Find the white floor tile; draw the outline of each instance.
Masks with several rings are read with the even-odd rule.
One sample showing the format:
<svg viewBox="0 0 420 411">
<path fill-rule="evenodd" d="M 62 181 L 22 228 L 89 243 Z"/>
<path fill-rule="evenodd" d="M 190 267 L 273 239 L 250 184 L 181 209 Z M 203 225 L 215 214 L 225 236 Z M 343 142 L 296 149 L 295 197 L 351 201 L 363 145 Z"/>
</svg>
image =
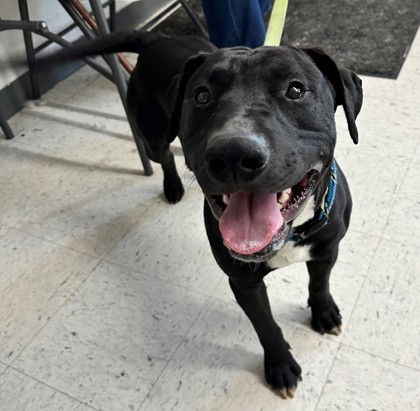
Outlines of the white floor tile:
<svg viewBox="0 0 420 411">
<path fill-rule="evenodd" d="M 397 98 L 407 102 L 411 102 L 415 103 L 419 101 L 420 95 L 420 56 L 409 56 L 405 61 L 399 76 L 396 83 L 398 92 L 399 92 Z"/>
<path fill-rule="evenodd" d="M 203 217 L 203 195 L 192 187 L 186 193 L 181 202 L 175 205 L 169 205 L 165 202 L 159 201 L 149 208 L 142 218 L 105 258 L 109 261 L 117 263 L 134 270 L 146 273 L 151 276 L 206 294 L 210 296 L 222 275 L 212 255 L 205 232 Z"/>
<path fill-rule="evenodd" d="M 3 364 L 5 363 L 0 362 L 0 376 L 4 373 L 8 366 L 9 365 Z"/>
<path fill-rule="evenodd" d="M 420 384 L 420 372 L 347 347 L 343 347 L 339 351 L 333 366 L 319 404 L 315 411 L 325 411 L 396 410 L 418 410 L 420 402 L 420 392 L 418 388 Z"/>
<path fill-rule="evenodd" d="M 80 285 L 89 275 L 97 264 L 98 260 L 14 230 L 10 230 L 7 234 L 0 239 L 0 288 L 1 292 L 0 317 L 1 328 L 0 339 L 0 360 L 9 364 L 45 325 L 66 300 Z"/>
<path fill-rule="evenodd" d="M 79 108 L 85 108 L 97 110 L 106 113 L 110 113 L 117 116 L 121 116 L 128 129 L 129 127 L 124 108 L 120 97 L 117 91 L 116 85 L 111 82 L 107 79 L 103 77 L 99 77 L 92 85 L 96 92 L 93 95 L 90 88 L 83 89 L 76 95 L 72 96 L 66 103 Z M 103 120 L 106 126 L 106 119 Z"/>
<path fill-rule="evenodd" d="M 0 376 L 0 411 L 9 411 L 13 410 L 20 411 L 55 411 L 59 410 L 72 411 L 93 411 L 93 408 L 89 407 L 70 397 L 53 389 L 53 388 L 43 384 L 11 368 L 9 368 L 4 375 Z"/>
<path fill-rule="evenodd" d="M 25 231 L 65 246 L 96 256 L 103 256 L 117 243 L 136 222 L 155 198 L 159 196 L 161 189 L 157 180 L 139 176 L 125 176 L 92 169 L 88 171 L 79 168 L 62 171 L 62 179 L 58 187 L 43 201 L 35 207 L 15 227 L 21 231 Z"/>
<path fill-rule="evenodd" d="M 347 125 L 343 116 L 338 116 L 337 126 L 339 130 L 340 138 L 338 140 L 339 147 L 344 146 L 350 149 L 351 154 L 357 153 L 370 154 L 376 157 L 388 158 L 405 161 L 409 161 L 413 155 L 413 151 L 420 140 L 420 106 L 413 101 L 408 103 L 402 102 L 397 102 L 392 99 L 387 99 L 375 97 L 367 95 L 364 100 L 361 112 L 356 121 L 359 133 L 359 145 L 351 147 L 352 143 L 350 139 L 344 140 L 342 136 L 346 136 L 346 131 Z"/>
<path fill-rule="evenodd" d="M 77 71 L 70 77 L 71 81 L 66 80 L 59 83 L 52 89 L 43 96 L 43 100 L 52 100 L 58 102 L 64 102 L 74 95 L 78 93 L 84 89 L 89 87 L 96 79 L 100 77 L 100 74 L 98 73 L 89 66 L 86 65 Z"/>
<path fill-rule="evenodd" d="M 195 410 L 241 410 L 245 411 L 282 409 L 308 411 L 313 410 L 321 392 L 338 347 L 337 344 L 314 333 L 307 333 L 289 326 L 283 327 L 285 337 L 293 349 L 293 354 L 299 362 L 303 370 L 303 381 L 299 383 L 295 398 L 291 400 L 283 400 L 265 383 L 263 375 L 263 353 L 256 334 L 249 321 L 239 308 L 216 299 L 211 299 L 195 324 L 173 357 L 139 411 L 170 410 L 190 411 Z"/>
<path fill-rule="evenodd" d="M 42 103 L 30 105 L 11 120 L 11 124 L 16 134 L 15 141 L 24 143 L 46 151 L 58 152 L 62 158 L 69 160 L 77 160 L 86 162 L 101 161 L 105 155 L 117 149 L 121 145 L 128 142 L 135 146 L 128 131 L 127 124 L 119 120 L 107 119 L 102 115 L 94 114 L 90 112 L 74 111 L 65 106 L 56 106 Z"/>
<path fill-rule="evenodd" d="M 10 229 L 9 227 L 5 226 L 0 224 L 0 238 L 6 234 Z"/>
<path fill-rule="evenodd" d="M 407 163 L 398 159 L 390 158 L 386 161 L 379 157 L 366 154 L 352 152 L 340 164 L 346 175 L 347 180 L 349 184 L 353 200 L 353 208 L 351 222 L 351 226 L 353 230 L 378 237 L 381 235 L 382 231 L 385 226 L 392 207 L 397 198 L 397 193 L 400 187 L 407 168 Z"/>
<path fill-rule="evenodd" d="M 51 172 L 54 166 L 54 161 L 45 155 L 39 156 L 33 154 L 32 150 L 27 150 L 24 146 L 15 144 L 8 141 L 0 141 L 1 158 L 0 167 L 0 173 L 2 180 L 0 187 L 0 221 L 6 225 L 13 226 L 37 205 L 41 202 L 59 185 L 60 179 L 60 175 L 55 172 Z"/>
<path fill-rule="evenodd" d="M 89 160 L 79 159 L 59 150 L 53 151 L 14 140 L 10 142 L 4 142 L 3 160 L 0 167 L 5 182 L 0 188 L 0 193 L 4 199 L 0 205 L 0 221 L 43 238 L 74 249 L 97 256 L 102 256 L 116 244 L 145 210 L 156 198 L 162 195 L 162 174 L 158 168 L 152 177 L 140 176 L 140 160 L 136 149 L 131 149 L 131 142 L 123 141 L 111 150 L 90 154 Z M 87 147 L 83 141 L 78 149 L 82 151 Z"/>
<path fill-rule="evenodd" d="M 420 163 L 410 164 L 406 175 L 394 203 L 386 225 L 384 229 L 383 236 L 391 240 L 395 240 L 416 245 L 420 245 L 420 194 L 417 188 L 417 184 L 412 183 L 420 179 Z"/>
<path fill-rule="evenodd" d="M 190 292 L 165 282 L 132 272 L 120 266 L 102 263 L 89 278 L 75 297 L 64 306 L 16 360 L 13 365 L 28 374 L 78 399 L 102 410 L 137 409 L 200 312 L 206 300 L 202 295 Z"/>
<path fill-rule="evenodd" d="M 420 140 L 415 150 L 414 151 L 413 157 L 411 161 L 412 164 L 415 164 L 420 165 Z"/>
<path fill-rule="evenodd" d="M 409 56 L 412 57 L 420 57 L 420 30 L 417 30 L 417 32 L 411 45 L 409 52 Z"/>
<path fill-rule="evenodd" d="M 349 323 L 343 340 L 345 344 L 382 357 L 420 370 L 420 354 L 418 341 L 420 326 L 420 320 L 417 314 L 420 309 L 419 291 L 420 287 L 420 260 L 419 253 L 420 249 L 418 245 L 412 245 L 385 240 L 381 240 L 373 261 L 366 278 L 366 282 L 362 290 L 354 312 Z"/>
</svg>

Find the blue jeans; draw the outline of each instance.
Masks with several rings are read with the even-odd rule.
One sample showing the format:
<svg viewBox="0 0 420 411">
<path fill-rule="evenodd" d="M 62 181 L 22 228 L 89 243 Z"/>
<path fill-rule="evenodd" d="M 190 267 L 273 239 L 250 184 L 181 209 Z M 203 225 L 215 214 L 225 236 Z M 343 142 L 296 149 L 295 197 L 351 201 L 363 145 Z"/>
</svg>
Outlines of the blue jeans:
<svg viewBox="0 0 420 411">
<path fill-rule="evenodd" d="M 266 13 L 270 10 L 271 4 L 269 0 L 202 0 L 202 3 L 211 42 L 221 48 L 226 47 L 245 46 L 253 48 L 263 45 L 265 39 L 266 29 L 263 18 Z"/>
</svg>

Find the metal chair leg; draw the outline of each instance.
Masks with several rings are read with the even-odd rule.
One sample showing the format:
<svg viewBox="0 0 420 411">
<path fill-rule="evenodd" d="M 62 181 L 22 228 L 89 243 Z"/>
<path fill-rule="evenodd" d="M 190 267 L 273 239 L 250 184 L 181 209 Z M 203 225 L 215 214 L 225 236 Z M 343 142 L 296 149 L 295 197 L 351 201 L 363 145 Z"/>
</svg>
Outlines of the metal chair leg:
<svg viewBox="0 0 420 411">
<path fill-rule="evenodd" d="M 123 75 L 121 67 L 115 54 L 111 54 L 106 57 L 114 77 L 117 88 L 127 114 L 126 98 L 127 88 L 127 83 Z M 145 174 L 148 176 L 153 174 L 153 170 L 149 159 L 147 156 L 144 145 L 134 126 L 130 120 L 128 114 L 127 116 L 143 166 Z M 99 29 L 102 34 L 106 34 L 110 32 L 101 3 L 97 0 L 89 0 L 90 2 L 91 8 Z"/>
<path fill-rule="evenodd" d="M 4 133 L 6 137 L 6 139 L 12 139 L 14 136 L 13 132 L 8 123 L 6 119 L 3 118 L 1 114 L 0 115 L 0 126 Z"/>
<path fill-rule="evenodd" d="M 23 33 L 28 64 L 32 90 L 32 99 L 39 99 L 41 96 L 38 77 L 36 66 L 34 47 L 32 35 L 30 31 L 25 30 Z M 28 7 L 27 0 L 18 0 L 19 7 L 21 19 L 25 21 L 29 21 L 29 11 Z"/>
</svg>

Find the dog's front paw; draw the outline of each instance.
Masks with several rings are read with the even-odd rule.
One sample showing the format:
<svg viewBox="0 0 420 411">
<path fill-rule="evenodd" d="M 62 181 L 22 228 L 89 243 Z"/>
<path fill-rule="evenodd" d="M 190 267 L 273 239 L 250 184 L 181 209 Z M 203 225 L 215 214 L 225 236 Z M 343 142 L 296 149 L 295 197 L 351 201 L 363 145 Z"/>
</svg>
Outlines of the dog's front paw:
<svg viewBox="0 0 420 411">
<path fill-rule="evenodd" d="M 309 302 L 312 312 L 312 319 L 311 324 L 314 330 L 322 334 L 327 333 L 337 335 L 341 334 L 342 328 L 342 318 L 340 314 L 340 310 L 332 298 L 328 303 L 321 304 L 313 303 Z"/>
<path fill-rule="evenodd" d="M 180 201 L 182 198 L 184 194 L 184 189 L 181 180 L 166 180 L 165 178 L 164 183 L 164 194 L 166 198 L 169 203 L 174 204 Z"/>
<path fill-rule="evenodd" d="M 293 398 L 296 390 L 298 381 L 302 381 L 301 374 L 301 368 L 290 353 L 291 352 L 287 352 L 287 355 L 277 361 L 273 361 L 266 357 L 265 360 L 265 377 L 268 384 L 272 386 L 273 389 L 278 390 L 280 397 L 284 399 L 288 397 Z"/>
</svg>

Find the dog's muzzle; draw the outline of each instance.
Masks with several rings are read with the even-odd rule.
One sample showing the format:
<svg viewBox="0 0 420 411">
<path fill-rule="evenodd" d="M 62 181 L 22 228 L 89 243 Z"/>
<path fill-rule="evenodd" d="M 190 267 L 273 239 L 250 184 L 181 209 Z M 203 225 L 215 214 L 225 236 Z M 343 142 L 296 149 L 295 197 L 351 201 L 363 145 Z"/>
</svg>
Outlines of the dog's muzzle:
<svg viewBox="0 0 420 411">
<path fill-rule="evenodd" d="M 282 248 L 287 241 L 293 220 L 298 216 L 305 206 L 315 187 L 320 174 L 318 170 L 313 169 L 306 174 L 299 183 L 278 193 L 259 193 L 237 192 L 221 195 L 215 195 L 204 193 L 214 216 L 219 222 L 219 227 L 224 243 L 234 258 L 245 261 L 252 262 L 266 261 Z"/>
</svg>

